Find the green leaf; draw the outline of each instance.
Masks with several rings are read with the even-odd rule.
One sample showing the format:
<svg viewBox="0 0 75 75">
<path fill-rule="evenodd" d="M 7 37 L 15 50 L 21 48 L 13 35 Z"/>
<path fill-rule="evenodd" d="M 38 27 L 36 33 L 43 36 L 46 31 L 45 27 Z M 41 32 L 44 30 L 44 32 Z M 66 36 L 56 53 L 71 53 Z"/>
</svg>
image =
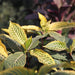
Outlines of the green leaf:
<svg viewBox="0 0 75 75">
<path fill-rule="evenodd" d="M 65 28 L 70 28 L 75 27 L 75 22 L 70 23 L 68 22 L 55 22 L 48 25 L 48 27 L 49 29 L 47 30 L 57 30 L 55 31 L 60 30 L 61 30 Z"/>
<path fill-rule="evenodd" d="M 52 50 L 60 51 L 68 49 L 65 42 L 57 41 L 53 41 L 51 42 L 44 46 L 44 47 L 49 49 Z"/>
<path fill-rule="evenodd" d="M 43 65 L 39 70 L 39 71 L 38 75 L 45 75 L 52 70 L 54 65 L 53 66 L 49 65 L 51 66 L 47 65 Z"/>
<path fill-rule="evenodd" d="M 32 41 L 28 49 L 29 50 L 33 49 L 40 43 L 39 40 L 40 39 L 45 37 L 49 34 L 45 34 L 43 35 L 39 35 L 33 38 L 32 37 Z"/>
<path fill-rule="evenodd" d="M 23 45 L 24 48 L 24 44 L 27 39 L 26 33 L 25 32 L 21 27 L 19 24 L 14 23 L 10 21 L 9 30 L 9 34 L 11 37 L 22 45 Z"/>
<path fill-rule="evenodd" d="M 40 49 L 34 49 L 36 50 L 32 50 L 31 49 L 30 54 L 37 57 L 39 61 L 40 62 L 44 64 L 51 65 L 55 65 L 55 62 L 53 58 L 46 52 Z"/>
<path fill-rule="evenodd" d="M 41 31 L 41 28 L 37 26 L 33 25 L 27 25 L 23 26 L 20 26 L 25 30 L 30 30 Z"/>
<path fill-rule="evenodd" d="M 75 71 L 70 70 L 66 70 L 62 71 L 60 70 L 55 73 L 53 74 L 56 75 L 75 75 Z"/>
<path fill-rule="evenodd" d="M 35 75 L 34 71 L 30 69 L 27 69 L 23 67 L 13 67 L 15 68 L 11 68 L 0 72 L 0 75 Z"/>
<path fill-rule="evenodd" d="M 38 12 L 39 19 L 41 20 L 40 23 L 41 27 L 45 27 L 47 22 L 47 21 L 46 17 L 42 15 L 42 14 Z"/>
<path fill-rule="evenodd" d="M 65 37 L 58 33 L 54 31 L 50 31 L 49 34 L 50 36 L 57 40 L 62 41 L 60 42 L 65 42 Z"/>
<path fill-rule="evenodd" d="M 4 57 L 1 53 L 0 56 L 0 61 L 3 61 L 5 59 L 5 55 Z"/>
<path fill-rule="evenodd" d="M 55 54 L 51 55 L 54 59 L 66 61 L 65 60 L 67 61 L 66 56 L 64 56 L 60 54 L 56 53 L 58 54 Z"/>
<path fill-rule="evenodd" d="M 70 47 L 70 52 L 72 52 L 75 48 L 75 39 L 73 39 L 73 42 L 71 46 Z"/>
<path fill-rule="evenodd" d="M 26 62 L 26 57 L 23 52 L 15 52 L 14 54 L 10 54 L 6 60 L 5 61 L 4 60 L 5 68 L 9 68 L 17 66 L 24 66 Z"/>
<path fill-rule="evenodd" d="M 25 46 L 25 47 L 27 51 L 32 41 L 32 37 L 30 37 L 27 41 L 26 39 Z"/>
<path fill-rule="evenodd" d="M 5 43 L 11 48 L 13 52 L 20 51 L 24 51 L 24 49 L 21 44 L 20 44 L 16 41 L 14 40 L 9 36 L 5 34 L 1 34 L 0 37 L 1 40 Z"/>
<path fill-rule="evenodd" d="M 0 61 L 0 71 L 2 71 L 4 66 L 4 61 Z"/>
<path fill-rule="evenodd" d="M 49 35 L 58 41 L 65 42 L 68 48 L 70 48 L 70 46 L 72 43 L 73 42 L 72 39 L 71 39 L 67 37 L 63 36 L 60 34 L 54 31 L 50 31 L 49 34 Z"/>
<path fill-rule="evenodd" d="M 71 69 L 75 70 L 75 61 L 71 61 L 69 62 L 65 62 L 59 65 L 62 67 L 67 68 L 73 68 Z"/>
<path fill-rule="evenodd" d="M 8 57 L 8 55 L 6 47 L 1 41 L 0 39 L 0 54 L 4 56 L 4 57 Z"/>
</svg>

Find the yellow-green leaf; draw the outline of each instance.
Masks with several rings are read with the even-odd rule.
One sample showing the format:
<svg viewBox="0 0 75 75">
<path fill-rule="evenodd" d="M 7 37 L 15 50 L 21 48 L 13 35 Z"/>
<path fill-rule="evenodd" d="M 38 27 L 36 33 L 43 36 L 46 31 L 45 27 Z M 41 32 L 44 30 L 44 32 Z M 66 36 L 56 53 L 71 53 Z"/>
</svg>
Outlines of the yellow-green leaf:
<svg viewBox="0 0 75 75">
<path fill-rule="evenodd" d="M 0 61 L 0 71 L 2 71 L 4 66 L 4 60 L 2 61 Z"/>
<path fill-rule="evenodd" d="M 60 64 L 61 67 L 68 68 L 73 68 L 71 69 L 75 70 L 75 61 L 71 61 L 69 62 L 65 62 L 62 64 Z"/>
<path fill-rule="evenodd" d="M 35 74 L 33 70 L 22 67 L 15 67 L 13 68 L 7 69 L 3 71 L 0 72 L 0 75 L 34 75 Z"/>
<path fill-rule="evenodd" d="M 37 26 L 33 25 L 26 25 L 28 26 L 24 25 L 26 26 L 20 26 L 25 30 L 30 30 L 41 31 L 41 28 Z"/>
<path fill-rule="evenodd" d="M 4 28 L 0 29 L 7 33 L 9 33 L 9 30 Z"/>
<path fill-rule="evenodd" d="M 55 71 L 54 75 L 75 75 L 75 71 L 71 70 L 64 70 L 62 71 L 60 70 L 56 72 Z"/>
<path fill-rule="evenodd" d="M 11 37 L 22 45 L 24 45 L 25 41 L 27 40 L 27 36 L 25 32 L 21 27 L 19 24 L 15 23 L 14 23 L 10 21 L 9 30 L 9 34 Z"/>
<path fill-rule="evenodd" d="M 26 50 L 28 50 L 29 47 L 32 41 L 32 37 L 30 37 L 30 38 L 26 40 L 25 45 Z"/>
<path fill-rule="evenodd" d="M 68 28 L 75 27 L 75 22 L 70 23 L 66 22 L 54 22 L 48 25 L 48 27 L 49 29 L 47 30 L 63 30 L 61 29 Z"/>
<path fill-rule="evenodd" d="M 49 49 L 52 50 L 60 51 L 68 49 L 65 42 L 57 41 L 53 41 L 51 42 L 44 46 L 44 47 Z"/>
<path fill-rule="evenodd" d="M 38 12 L 39 19 L 41 20 L 40 23 L 40 24 L 42 28 L 46 26 L 47 21 L 46 17 L 42 15 L 42 14 Z"/>
<path fill-rule="evenodd" d="M 1 41 L 0 39 L 0 54 L 6 57 L 8 57 L 8 54 L 5 46 Z"/>
<path fill-rule="evenodd" d="M 75 39 L 73 39 L 73 42 L 71 46 L 70 47 L 70 52 L 72 52 L 75 48 Z"/>
<path fill-rule="evenodd" d="M 34 49 L 36 50 L 32 50 L 31 49 L 30 54 L 37 57 L 39 61 L 40 62 L 44 64 L 51 65 L 55 65 L 55 62 L 53 58 L 46 52 L 40 49 Z"/>
<path fill-rule="evenodd" d="M 49 65 L 51 66 L 47 65 L 43 65 L 39 70 L 39 71 L 38 75 L 45 75 L 52 70 L 56 68 L 54 66 L 56 65 Z M 57 70 L 56 69 L 56 71 L 57 71 Z"/>
</svg>

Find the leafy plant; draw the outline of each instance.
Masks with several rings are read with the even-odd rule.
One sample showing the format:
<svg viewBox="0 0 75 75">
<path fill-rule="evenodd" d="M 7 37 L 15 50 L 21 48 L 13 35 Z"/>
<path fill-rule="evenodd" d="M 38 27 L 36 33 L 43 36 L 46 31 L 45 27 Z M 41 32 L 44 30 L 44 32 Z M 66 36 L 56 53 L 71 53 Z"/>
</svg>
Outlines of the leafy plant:
<svg viewBox="0 0 75 75">
<path fill-rule="evenodd" d="M 47 19 L 42 14 L 38 13 L 40 21 L 40 24 L 41 28 L 36 26 L 29 26 L 31 25 L 25 26 L 21 26 L 18 24 L 10 21 L 10 23 L 8 29 L 1 29 L 7 32 L 9 34 L 5 35 L 7 34 L 2 34 L 0 35 L 0 39 L 10 47 L 11 48 L 7 48 L 11 50 L 6 50 L 4 45 L 3 45 L 1 41 L 1 48 L 5 48 L 0 52 L 1 54 L 2 55 L 6 57 L 3 61 L 3 66 L 6 70 L 7 68 L 9 69 L 1 72 L 0 72 L 2 75 L 6 73 L 8 74 L 12 74 L 12 75 L 16 73 L 17 74 L 22 74 L 22 70 L 24 75 L 25 73 L 26 75 L 26 73 L 30 75 L 30 71 L 32 75 L 42 75 L 42 74 L 44 75 L 48 73 L 50 74 L 53 72 L 51 72 L 52 70 L 57 71 L 54 75 L 56 75 L 61 68 L 64 70 L 67 68 L 71 68 L 71 69 L 75 70 L 74 66 L 75 62 L 73 58 L 73 56 L 72 52 L 73 52 L 75 47 L 74 46 L 75 40 L 73 40 L 56 32 L 57 30 L 61 30 L 65 28 L 70 28 L 75 26 L 75 22 L 70 23 L 66 22 L 57 22 L 51 23 L 51 21 L 47 21 Z M 34 57 L 32 56 L 36 57 L 35 60 L 36 62 L 38 59 L 39 64 L 41 63 L 45 66 L 42 66 L 38 72 L 38 69 L 36 73 L 36 69 L 32 70 L 26 69 L 26 64 L 29 69 L 29 65 L 35 61 L 30 61 L 32 60 L 30 59 Z M 32 30 L 36 31 L 38 35 L 35 37 L 34 38 L 31 36 L 28 37 L 26 31 L 28 30 Z M 49 36 L 50 39 L 47 41 L 47 40 Z M 65 71 L 65 74 L 67 74 L 67 71 Z M 75 74 L 75 72 L 71 72 L 74 74 Z M 61 70 L 60 72 L 63 74 Z M 70 64 L 71 66 L 68 65 Z M 42 71 L 45 70 L 44 72 Z M 52 36 L 52 40 L 51 38 Z M 44 42 L 45 40 L 46 42 Z M 43 44 L 45 43 L 45 45 Z M 64 52 L 64 56 L 63 54 Z M 34 28 L 31 28 L 32 27 Z M 35 29 L 36 28 L 38 29 Z M 71 58 L 68 58 L 69 57 Z M 37 68 L 37 65 L 36 66 Z M 19 66 L 21 67 L 18 67 Z"/>
</svg>

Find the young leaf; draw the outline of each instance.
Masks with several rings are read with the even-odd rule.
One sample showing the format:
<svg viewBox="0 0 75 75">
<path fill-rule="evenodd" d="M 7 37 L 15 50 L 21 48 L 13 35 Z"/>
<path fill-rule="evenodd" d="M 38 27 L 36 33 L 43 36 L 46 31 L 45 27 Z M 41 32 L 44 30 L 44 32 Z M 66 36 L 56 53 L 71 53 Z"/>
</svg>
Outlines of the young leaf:
<svg viewBox="0 0 75 75">
<path fill-rule="evenodd" d="M 26 33 L 24 31 L 19 24 L 14 23 L 10 21 L 9 30 L 9 34 L 11 37 L 22 45 L 23 45 L 24 48 L 24 44 L 27 39 Z"/>
<path fill-rule="evenodd" d="M 71 46 L 70 47 L 70 52 L 72 52 L 75 48 L 75 39 L 73 39 L 73 42 Z"/>
<path fill-rule="evenodd" d="M 3 71 L 0 72 L 0 75 L 35 75 L 34 71 L 33 70 L 22 67 L 15 67 L 13 68 L 7 69 Z"/>
<path fill-rule="evenodd" d="M 25 30 L 30 30 L 41 31 L 41 28 L 37 26 L 33 25 L 27 25 L 29 26 L 24 25 L 26 26 L 20 26 Z"/>
<path fill-rule="evenodd" d="M 56 72 L 55 71 L 54 75 L 75 75 L 75 71 L 70 70 L 66 70 L 60 71 L 60 70 Z"/>
<path fill-rule="evenodd" d="M 6 57 L 8 57 L 8 54 L 5 46 L 1 41 L 0 39 L 0 54 Z"/>
<path fill-rule="evenodd" d="M 9 36 L 5 34 L 1 34 L 0 37 L 1 40 L 9 46 L 12 50 L 13 51 L 24 51 L 24 49 L 21 44 L 20 44 L 16 41 L 14 40 Z"/>
<path fill-rule="evenodd" d="M 22 52 L 17 52 L 13 54 L 11 54 L 9 55 L 4 62 L 5 66 L 5 68 L 11 68 L 17 66 L 24 66 L 26 62 L 26 55 Z"/>
<path fill-rule="evenodd" d="M 49 49 L 52 50 L 60 51 L 68 49 L 65 42 L 57 41 L 53 41 L 51 42 L 44 46 L 44 47 Z"/>
<path fill-rule="evenodd" d="M 48 27 L 49 29 L 47 30 L 57 30 L 55 31 L 60 30 L 61 30 L 65 28 L 68 28 L 75 27 L 75 22 L 70 23 L 66 22 L 55 22 L 48 25 Z"/>
<path fill-rule="evenodd" d="M 30 38 L 26 40 L 25 45 L 26 50 L 28 50 L 29 47 L 32 41 L 32 37 L 30 37 Z"/>
<path fill-rule="evenodd" d="M 47 19 L 44 17 L 46 16 L 44 16 L 38 12 L 39 19 L 41 20 L 40 23 L 40 24 L 42 28 L 45 27 L 46 27 Z"/>
<path fill-rule="evenodd" d="M 55 65 L 55 62 L 53 58 L 46 52 L 40 49 L 34 49 L 36 50 L 32 50 L 31 49 L 30 54 L 37 57 L 39 61 L 40 62 L 44 64 L 51 65 Z"/>
<path fill-rule="evenodd" d="M 33 38 L 32 37 L 32 41 L 28 49 L 29 50 L 33 49 L 34 48 L 40 43 L 39 40 L 40 39 L 45 37 L 49 34 L 45 34 L 43 35 L 39 35 Z"/>
</svg>

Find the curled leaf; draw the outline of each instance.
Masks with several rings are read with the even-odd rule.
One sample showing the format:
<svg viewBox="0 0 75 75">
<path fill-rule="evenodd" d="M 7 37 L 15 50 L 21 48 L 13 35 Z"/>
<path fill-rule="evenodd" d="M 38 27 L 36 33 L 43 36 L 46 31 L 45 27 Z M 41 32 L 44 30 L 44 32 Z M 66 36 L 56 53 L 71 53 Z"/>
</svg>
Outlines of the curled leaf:
<svg viewBox="0 0 75 75">
<path fill-rule="evenodd" d="M 39 19 L 41 20 L 40 23 L 40 24 L 43 30 L 44 27 L 46 27 L 47 19 L 44 17 L 46 16 L 44 16 L 38 12 Z"/>
</svg>

